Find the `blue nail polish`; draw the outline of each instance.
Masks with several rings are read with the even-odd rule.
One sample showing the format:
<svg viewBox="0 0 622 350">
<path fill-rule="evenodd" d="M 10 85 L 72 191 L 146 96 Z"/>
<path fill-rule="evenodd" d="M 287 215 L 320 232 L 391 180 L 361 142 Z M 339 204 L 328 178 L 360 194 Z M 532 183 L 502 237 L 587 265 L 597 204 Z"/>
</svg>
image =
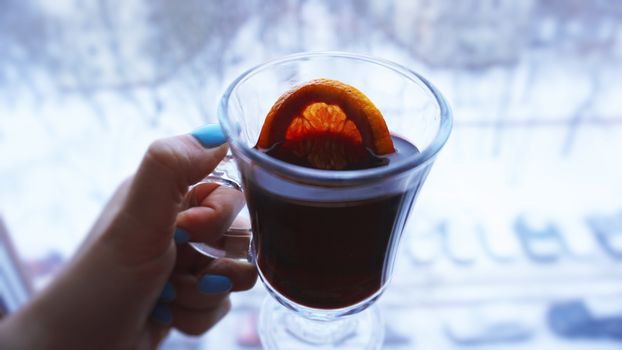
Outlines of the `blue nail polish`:
<svg viewBox="0 0 622 350">
<path fill-rule="evenodd" d="M 154 308 L 152 311 L 151 316 L 152 319 L 158 322 L 166 325 L 170 325 L 172 322 L 172 314 L 168 306 L 164 304 L 160 303 L 158 303 Z"/>
<path fill-rule="evenodd" d="M 220 275 L 205 275 L 198 281 L 198 288 L 201 292 L 211 294 L 215 294 L 229 292 L 232 287 L 232 282 L 228 277 Z"/>
<path fill-rule="evenodd" d="M 175 289 L 173 285 L 170 281 L 167 281 L 164 286 L 161 292 L 159 299 L 161 301 L 169 302 L 175 299 L 176 294 Z"/>
<path fill-rule="evenodd" d="M 174 239 L 177 244 L 183 244 L 188 242 L 189 240 L 189 236 L 188 232 L 181 228 L 176 228 L 174 234 Z"/>
<path fill-rule="evenodd" d="M 211 148 L 219 146 L 226 142 L 226 138 L 219 124 L 209 124 L 205 126 L 197 129 L 190 134 L 197 139 L 201 143 L 203 147 L 207 148 Z"/>
</svg>

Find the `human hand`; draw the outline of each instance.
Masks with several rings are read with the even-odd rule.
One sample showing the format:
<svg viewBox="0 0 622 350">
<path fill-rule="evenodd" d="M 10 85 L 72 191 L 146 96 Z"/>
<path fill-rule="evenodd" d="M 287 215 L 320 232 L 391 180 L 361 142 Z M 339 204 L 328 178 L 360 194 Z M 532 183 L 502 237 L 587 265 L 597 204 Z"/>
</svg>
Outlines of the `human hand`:
<svg viewBox="0 0 622 350">
<path fill-rule="evenodd" d="M 172 327 L 193 335 L 203 333 L 220 320 L 230 308 L 229 292 L 249 289 L 254 285 L 257 275 L 253 265 L 228 259 L 210 259 L 194 251 L 186 241 L 214 242 L 227 229 L 244 204 L 242 192 L 215 185 L 201 185 L 194 194 L 200 205 L 189 208 L 182 207 L 189 187 L 202 179 L 213 170 L 226 153 L 225 139 L 218 125 L 210 125 L 193 133 L 154 142 L 149 148 L 136 174 L 121 185 L 92 229 L 86 242 L 62 273 L 41 293 L 19 312 L 0 324 L 0 348 L 154 349 Z"/>
</svg>

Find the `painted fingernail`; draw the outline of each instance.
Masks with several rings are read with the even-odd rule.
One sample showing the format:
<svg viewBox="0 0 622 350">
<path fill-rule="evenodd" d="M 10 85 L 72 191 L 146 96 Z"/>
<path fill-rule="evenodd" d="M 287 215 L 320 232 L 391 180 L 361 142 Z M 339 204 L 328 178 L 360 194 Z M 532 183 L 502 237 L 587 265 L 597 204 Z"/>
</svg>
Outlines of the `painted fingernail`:
<svg viewBox="0 0 622 350">
<path fill-rule="evenodd" d="M 172 324 L 172 314 L 168 306 L 164 304 L 160 303 L 158 303 L 154 308 L 151 314 L 151 318 L 156 321 L 163 324 L 168 325 Z"/>
<path fill-rule="evenodd" d="M 198 287 L 201 292 L 211 294 L 215 294 L 228 292 L 232 289 L 232 284 L 231 280 L 227 277 L 222 275 L 205 275 L 198 281 Z"/>
<path fill-rule="evenodd" d="M 170 281 L 167 281 L 164 286 L 161 292 L 159 299 L 161 301 L 169 302 L 175 299 L 176 294 L 175 289 L 173 285 Z"/>
<path fill-rule="evenodd" d="M 175 243 L 179 244 L 183 244 L 188 242 L 189 240 L 189 236 L 188 232 L 181 228 L 175 228 L 174 237 Z"/>
<path fill-rule="evenodd" d="M 201 143 L 203 147 L 207 148 L 211 148 L 216 147 L 225 143 L 226 142 L 226 138 L 219 124 L 209 124 L 191 132 L 191 135 L 197 139 Z"/>
</svg>

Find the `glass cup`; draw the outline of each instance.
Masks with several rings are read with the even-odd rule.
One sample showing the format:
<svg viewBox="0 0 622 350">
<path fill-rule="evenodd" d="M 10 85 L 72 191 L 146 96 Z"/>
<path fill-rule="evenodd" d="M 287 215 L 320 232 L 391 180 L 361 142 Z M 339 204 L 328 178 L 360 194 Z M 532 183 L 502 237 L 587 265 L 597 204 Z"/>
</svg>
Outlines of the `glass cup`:
<svg viewBox="0 0 622 350">
<path fill-rule="evenodd" d="M 205 180 L 241 189 L 245 193 L 252 230 L 238 226 L 223 237 L 222 244 L 210 247 L 200 243 L 193 244 L 199 250 L 213 257 L 243 257 L 256 264 L 261 280 L 273 298 L 267 297 L 260 313 L 258 327 L 263 346 L 270 349 L 327 349 L 334 348 L 372 349 L 381 347 L 384 332 L 379 312 L 372 306 L 387 287 L 404 226 L 421 187 L 436 157 L 448 138 L 452 124 L 450 109 L 439 91 L 420 75 L 400 65 L 381 59 L 349 53 L 324 52 L 296 54 L 262 64 L 244 73 L 230 84 L 221 100 L 218 112 L 219 120 L 228 140 L 235 165 L 227 159 Z M 388 165 L 368 169 L 339 171 L 313 169 L 290 164 L 271 157 L 255 148 L 265 116 L 282 93 L 297 85 L 318 78 L 336 79 L 360 89 L 381 111 L 392 134 L 397 151 Z"/>
</svg>

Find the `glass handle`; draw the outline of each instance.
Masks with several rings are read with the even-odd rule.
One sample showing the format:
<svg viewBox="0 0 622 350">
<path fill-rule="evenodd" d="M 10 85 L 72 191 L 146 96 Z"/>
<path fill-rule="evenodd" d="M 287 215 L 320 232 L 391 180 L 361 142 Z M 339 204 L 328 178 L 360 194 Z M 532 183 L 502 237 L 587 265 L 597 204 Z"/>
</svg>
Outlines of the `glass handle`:
<svg viewBox="0 0 622 350">
<path fill-rule="evenodd" d="M 220 185 L 232 188 L 238 190 L 242 191 L 241 182 L 239 176 L 238 170 L 232 155 L 228 153 L 223 160 L 219 164 L 214 171 L 203 180 L 203 182 L 216 183 Z"/>
<path fill-rule="evenodd" d="M 200 253 L 213 258 L 227 258 L 251 261 L 250 248 L 252 233 L 248 212 L 245 206 L 236 218 L 228 230 L 214 243 L 208 244 L 201 242 L 190 242 L 191 246 Z M 242 192 L 242 188 L 238 170 L 232 155 L 228 154 L 221 162 L 214 171 L 207 176 L 202 181 L 191 187 L 186 198 L 186 208 L 197 206 L 200 204 L 196 197 L 197 189 L 208 184 L 216 184 L 237 190 Z"/>
</svg>

